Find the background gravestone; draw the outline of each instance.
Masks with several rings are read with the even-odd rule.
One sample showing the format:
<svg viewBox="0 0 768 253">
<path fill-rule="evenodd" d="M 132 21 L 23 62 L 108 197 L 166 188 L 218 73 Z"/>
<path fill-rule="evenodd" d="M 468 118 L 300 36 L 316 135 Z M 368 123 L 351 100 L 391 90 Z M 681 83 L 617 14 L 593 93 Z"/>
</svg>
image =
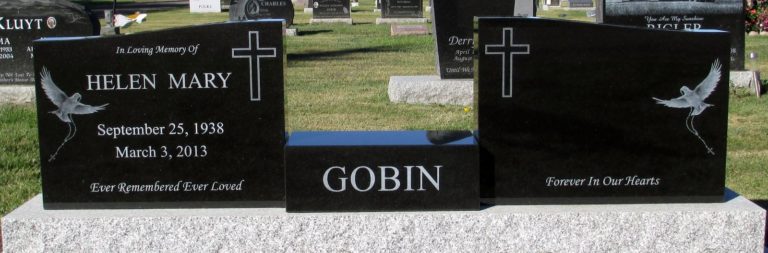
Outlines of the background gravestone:
<svg viewBox="0 0 768 253">
<path fill-rule="evenodd" d="M 583 8 L 594 7 L 594 2 L 593 4 L 592 0 L 568 0 L 568 6 L 566 7 L 577 8 Z"/>
<path fill-rule="evenodd" d="M 293 3 L 289 0 L 231 0 L 229 15 L 231 21 L 266 19 L 286 19 L 286 27 L 292 25 L 294 14 L 294 8 Z"/>
<path fill-rule="evenodd" d="M 206 25 L 115 37 L 50 39 L 35 41 L 35 63 L 38 118 L 43 196 L 46 209 L 95 208 L 213 207 L 281 205 L 284 198 L 283 147 L 285 142 L 284 121 L 284 59 L 282 21 L 244 21 Z"/>
<path fill-rule="evenodd" d="M 467 79 L 472 78 L 474 72 L 472 51 L 473 43 L 473 17 L 478 16 L 535 16 L 535 6 L 533 0 L 477 0 L 473 1 L 457 0 L 431 0 L 433 25 L 437 54 L 437 69 L 441 79 Z"/>
<path fill-rule="evenodd" d="M 481 191 L 485 198 L 495 196 L 497 203 L 605 203 L 630 202 L 723 202 L 728 116 L 729 34 L 721 31 L 683 32 L 528 18 L 481 18 L 478 22 L 478 65 L 476 82 L 479 134 L 479 142 L 484 151 L 481 156 Z M 542 69 L 558 69 L 557 75 Z M 562 41 L 570 42 L 566 48 Z"/>
<path fill-rule="evenodd" d="M 382 18 L 423 18 L 423 0 L 382 0 Z"/>
<path fill-rule="evenodd" d="M 314 0 L 313 6 L 313 19 L 346 19 L 351 18 L 350 4 L 350 0 Z"/>
<path fill-rule="evenodd" d="M 71 36 L 85 36 L 98 34 L 99 28 L 98 21 L 91 17 L 90 13 L 83 7 L 65 0 L 15 0 L 11 1 L 0 1 L 0 84 L 30 84 L 34 82 L 33 67 L 33 52 L 32 41 L 42 37 Z"/>
<path fill-rule="evenodd" d="M 217 13 L 221 12 L 221 4 L 220 0 L 189 0 L 190 10 L 191 13 Z"/>
<path fill-rule="evenodd" d="M 732 70 L 744 70 L 744 51 L 745 41 L 743 0 L 708 0 L 688 1 L 653 1 L 637 0 L 633 1 L 623 0 L 604 0 L 604 10 L 603 23 L 610 24 L 630 25 L 656 29 L 683 30 L 717 29 L 731 32 L 731 49 L 730 64 Z"/>
</svg>

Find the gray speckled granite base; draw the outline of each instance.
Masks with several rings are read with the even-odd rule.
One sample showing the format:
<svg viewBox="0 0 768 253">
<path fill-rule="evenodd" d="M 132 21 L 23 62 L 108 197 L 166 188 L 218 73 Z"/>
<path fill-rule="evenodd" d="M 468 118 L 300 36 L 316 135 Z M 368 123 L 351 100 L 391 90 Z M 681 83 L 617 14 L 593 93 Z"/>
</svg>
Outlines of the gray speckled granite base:
<svg viewBox="0 0 768 253">
<path fill-rule="evenodd" d="M 0 104 L 18 104 L 31 103 L 35 101 L 34 85 L 0 85 Z"/>
<path fill-rule="evenodd" d="M 741 88 L 750 88 L 754 87 L 755 83 L 754 80 L 754 76 L 756 73 L 752 71 L 730 71 L 730 82 L 733 86 Z"/>
<path fill-rule="evenodd" d="M 388 85 L 388 95 L 391 102 L 399 103 L 422 104 L 441 104 L 470 105 L 473 101 L 473 79 L 442 79 L 436 76 L 391 76 Z"/>
<path fill-rule="evenodd" d="M 495 206 L 476 212 L 410 212 L 289 214 L 279 208 L 225 209 L 87 210 L 69 210 L 47 211 L 42 209 L 42 197 L 38 195 L 2 219 L 4 248 L 9 252 L 41 252 L 46 251 L 83 252 L 138 251 L 182 252 L 217 251 L 233 252 L 250 251 L 345 252 L 398 251 L 421 252 L 692 252 L 762 252 L 766 212 L 745 198 L 737 197 L 723 204 L 664 204 L 594 205 Z"/>
</svg>

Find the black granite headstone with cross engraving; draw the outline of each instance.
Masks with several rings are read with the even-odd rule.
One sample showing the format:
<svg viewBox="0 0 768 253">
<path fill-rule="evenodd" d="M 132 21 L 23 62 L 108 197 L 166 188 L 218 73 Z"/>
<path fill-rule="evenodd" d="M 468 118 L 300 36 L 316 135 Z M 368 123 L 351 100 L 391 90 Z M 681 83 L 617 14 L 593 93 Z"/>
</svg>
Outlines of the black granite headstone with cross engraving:
<svg viewBox="0 0 768 253">
<path fill-rule="evenodd" d="M 99 208 L 231 207 L 280 206 L 284 198 L 283 146 L 285 142 L 284 119 L 284 52 L 281 21 L 245 21 L 182 28 L 115 37 L 42 39 L 34 42 L 36 85 L 44 207 L 50 209 Z"/>
<path fill-rule="evenodd" d="M 481 148 L 481 193 L 484 198 L 494 198 L 499 204 L 562 203 L 673 202 L 717 202 L 723 200 L 727 130 L 729 34 L 721 31 L 681 32 L 530 18 L 478 18 L 477 46 L 476 107 L 478 111 L 479 141 Z M 562 47 L 562 41 L 571 41 L 568 47 Z M 555 74 L 544 69 L 558 69 Z"/>
</svg>

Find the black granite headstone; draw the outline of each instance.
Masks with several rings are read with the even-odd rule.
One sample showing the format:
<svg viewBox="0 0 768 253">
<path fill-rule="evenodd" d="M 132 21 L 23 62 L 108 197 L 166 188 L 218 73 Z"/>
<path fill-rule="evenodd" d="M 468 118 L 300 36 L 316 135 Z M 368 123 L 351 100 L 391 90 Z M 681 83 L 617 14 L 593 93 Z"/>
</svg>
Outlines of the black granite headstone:
<svg viewBox="0 0 768 253">
<path fill-rule="evenodd" d="M 350 0 L 314 0 L 313 6 L 313 18 L 317 19 L 330 18 L 351 18 L 350 5 Z"/>
<path fill-rule="evenodd" d="M 382 0 L 375 0 L 375 9 L 381 9 L 381 4 Z"/>
<path fill-rule="evenodd" d="M 744 28 L 745 16 L 742 0 L 703 0 L 681 1 L 613 0 L 604 0 L 604 13 L 603 22 L 607 24 L 613 24 L 637 26 L 655 29 L 681 30 L 717 29 L 731 32 L 730 67 L 735 70 L 743 70 L 745 57 L 745 35 Z M 697 46 L 696 42 L 689 46 Z"/>
<path fill-rule="evenodd" d="M 481 190 L 483 197 L 496 197 L 497 203 L 604 203 L 627 202 L 715 202 L 723 201 L 727 131 L 729 34 L 721 31 L 682 32 L 530 18 L 479 18 L 476 50 L 479 54 L 476 81 L 479 134 L 479 142 L 483 150 L 481 157 Z"/>
<path fill-rule="evenodd" d="M 35 41 L 35 69 L 44 208 L 50 209 L 93 208 L 216 207 L 274 206 L 283 204 L 284 195 L 283 148 L 285 143 L 284 118 L 284 51 L 281 21 L 245 21 L 199 26 L 115 37 L 46 39 Z"/>
<path fill-rule="evenodd" d="M 396 131 L 392 132 L 295 132 L 290 136 L 286 149 L 286 207 L 289 212 L 344 211 L 469 210 L 477 210 L 480 204 L 478 186 L 478 150 L 475 139 L 470 132 Z"/>
<path fill-rule="evenodd" d="M 32 41 L 44 37 L 67 36 L 86 36 L 98 34 L 99 30 L 98 21 L 93 19 L 88 11 L 81 6 L 65 0 L 12 0 L 8 1 L 0 1 L 0 84 L 30 84 L 34 83 Z"/>
<path fill-rule="evenodd" d="M 423 0 L 382 0 L 382 18 L 423 18 Z"/>
<path fill-rule="evenodd" d="M 253 20 L 264 19 L 286 19 L 286 26 L 291 26 L 294 18 L 294 8 L 293 3 L 289 0 L 231 0 L 229 15 L 231 21 Z"/>
<path fill-rule="evenodd" d="M 575 8 L 579 8 L 594 7 L 594 4 L 592 0 L 570 0 L 568 1 L 568 5 L 567 7 Z"/>
<path fill-rule="evenodd" d="M 431 13 L 434 24 L 434 35 L 437 53 L 437 71 L 442 79 L 465 79 L 472 78 L 474 72 L 472 48 L 473 44 L 473 17 L 478 16 L 495 16 L 528 15 L 535 16 L 535 9 L 532 0 L 475 0 L 471 1 L 461 0 L 431 0 L 432 8 Z M 516 1 L 530 1 L 531 9 L 527 10 L 515 9 Z"/>
</svg>

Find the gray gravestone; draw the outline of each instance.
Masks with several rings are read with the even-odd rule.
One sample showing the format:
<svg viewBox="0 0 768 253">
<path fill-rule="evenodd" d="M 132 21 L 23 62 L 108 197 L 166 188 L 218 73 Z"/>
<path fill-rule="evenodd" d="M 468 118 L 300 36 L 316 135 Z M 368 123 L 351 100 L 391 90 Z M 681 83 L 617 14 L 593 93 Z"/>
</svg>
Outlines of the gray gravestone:
<svg viewBox="0 0 768 253">
<path fill-rule="evenodd" d="M 253 20 L 264 19 L 282 19 L 286 20 L 286 27 L 292 25 L 294 14 L 294 8 L 293 3 L 289 0 L 231 0 L 229 15 L 231 21 Z"/>
<path fill-rule="evenodd" d="M 313 19 L 343 19 L 351 17 L 350 4 L 350 0 L 314 0 L 313 7 Z"/>
<path fill-rule="evenodd" d="M 71 36 L 85 36 L 98 34 L 99 28 L 98 21 L 94 20 L 86 9 L 79 5 L 63 0 L 12 0 L 10 1 L 0 1 L 0 84 L 29 84 L 34 83 L 34 78 L 32 61 L 33 53 L 32 41 L 42 37 Z"/>
<path fill-rule="evenodd" d="M 423 4 L 422 0 L 382 0 L 382 18 L 423 18 Z"/>
<path fill-rule="evenodd" d="M 583 8 L 594 7 L 592 0 L 569 0 L 568 3 L 570 5 L 566 7 L 579 8 Z"/>
</svg>

